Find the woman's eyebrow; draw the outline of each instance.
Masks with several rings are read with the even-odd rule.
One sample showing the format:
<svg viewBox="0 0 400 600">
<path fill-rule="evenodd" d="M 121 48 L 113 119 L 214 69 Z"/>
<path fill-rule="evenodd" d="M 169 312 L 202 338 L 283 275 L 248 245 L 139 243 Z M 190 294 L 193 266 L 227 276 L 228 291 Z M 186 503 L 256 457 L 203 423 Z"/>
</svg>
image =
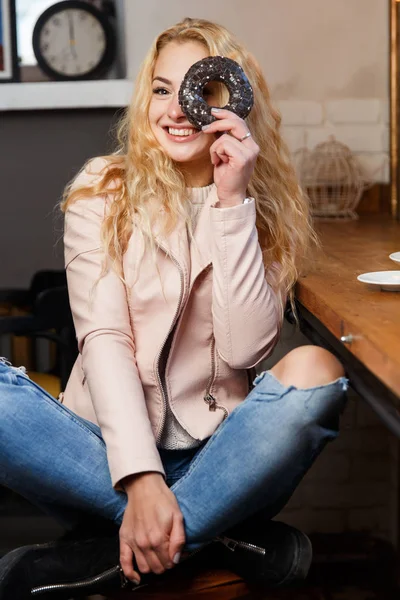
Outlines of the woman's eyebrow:
<svg viewBox="0 0 400 600">
<path fill-rule="evenodd" d="M 165 78 L 158 76 L 157 76 L 153 79 L 153 83 L 156 80 L 158 80 L 168 85 L 172 85 L 172 82 L 169 80 Z"/>
</svg>

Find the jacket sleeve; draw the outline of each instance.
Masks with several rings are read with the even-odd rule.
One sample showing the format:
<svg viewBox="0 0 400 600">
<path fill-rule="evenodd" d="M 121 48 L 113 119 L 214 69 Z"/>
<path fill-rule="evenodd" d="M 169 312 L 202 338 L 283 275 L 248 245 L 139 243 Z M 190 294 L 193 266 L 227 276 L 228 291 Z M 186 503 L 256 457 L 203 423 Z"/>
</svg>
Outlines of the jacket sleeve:
<svg viewBox="0 0 400 600">
<path fill-rule="evenodd" d="M 266 279 L 261 249 L 257 238 L 255 200 L 249 203 L 227 208 L 217 208 L 212 205 L 210 209 L 211 242 L 213 270 L 213 294 L 212 303 L 214 335 L 218 352 L 222 359 L 235 369 L 248 369 L 256 365 L 270 354 L 278 340 L 282 323 L 281 304 L 285 299 L 278 297 Z M 279 266 L 275 262 L 271 269 L 271 277 Z"/>
<path fill-rule="evenodd" d="M 109 467 L 114 487 L 120 488 L 119 481 L 126 476 L 145 471 L 156 471 L 165 474 L 155 441 L 146 407 L 144 395 L 135 360 L 135 347 L 125 286 L 113 269 L 109 269 L 106 275 L 100 278 L 104 256 L 100 242 L 100 229 L 109 203 L 102 197 L 76 200 L 66 211 L 64 240 L 66 269 L 70 302 L 84 373 L 96 415 L 106 444 Z M 91 183 L 94 174 L 85 172 L 76 179 L 74 186 Z"/>
</svg>

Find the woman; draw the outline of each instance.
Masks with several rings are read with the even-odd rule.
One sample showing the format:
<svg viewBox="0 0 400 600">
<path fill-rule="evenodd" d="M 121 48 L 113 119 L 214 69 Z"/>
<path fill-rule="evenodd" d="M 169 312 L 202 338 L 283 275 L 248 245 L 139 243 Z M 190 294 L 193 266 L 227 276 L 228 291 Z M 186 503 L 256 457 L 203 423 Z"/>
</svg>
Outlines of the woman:
<svg viewBox="0 0 400 600">
<path fill-rule="evenodd" d="M 291 584 L 305 577 L 311 561 L 311 545 L 305 534 L 271 519 L 279 512 L 328 440 L 335 439 L 347 382 L 341 365 L 328 351 L 312 346 L 297 348 L 256 378 L 249 394 L 249 376 L 255 366 L 271 353 L 279 337 L 287 295 L 291 298 L 300 263 L 314 238 L 307 209 L 279 132 L 280 118 L 270 104 L 268 89 L 256 61 L 225 28 L 200 19 L 186 19 L 159 36 L 146 57 L 136 83 L 134 99 L 121 125 L 121 147 L 112 155 L 89 162 L 68 189 L 62 207 L 66 215 L 65 252 L 69 292 L 80 353 L 61 401 L 53 400 L 18 369 L 3 362 L 1 368 L 1 482 L 60 519 L 73 531 L 69 540 L 14 551 L 0 561 L 0 599 L 40 593 L 43 586 L 58 584 L 46 597 L 68 598 L 69 585 L 108 571 L 112 574 L 80 592 L 103 593 L 107 586 L 120 586 L 112 567 L 120 562 L 126 580 L 147 582 L 205 547 L 204 555 L 267 585 Z M 217 120 L 200 132 L 189 123 L 178 102 L 178 89 L 190 65 L 210 55 L 228 56 L 240 63 L 254 88 L 255 104 L 246 122 L 228 110 L 213 110 Z M 218 88 L 210 85 L 208 103 L 217 105 Z M 107 533 L 105 523 L 116 526 Z"/>
</svg>

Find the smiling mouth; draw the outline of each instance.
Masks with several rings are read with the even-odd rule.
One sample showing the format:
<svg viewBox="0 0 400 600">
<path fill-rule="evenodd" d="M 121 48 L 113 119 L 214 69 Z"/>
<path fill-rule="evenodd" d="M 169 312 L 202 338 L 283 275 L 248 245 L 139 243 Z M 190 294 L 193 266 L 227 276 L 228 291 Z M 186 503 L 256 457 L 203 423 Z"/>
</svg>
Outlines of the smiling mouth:
<svg viewBox="0 0 400 600">
<path fill-rule="evenodd" d="M 168 127 L 168 126 L 164 128 L 167 133 L 172 136 L 179 137 L 189 137 L 195 134 L 199 133 L 199 130 L 194 128 L 178 128 Z"/>
</svg>

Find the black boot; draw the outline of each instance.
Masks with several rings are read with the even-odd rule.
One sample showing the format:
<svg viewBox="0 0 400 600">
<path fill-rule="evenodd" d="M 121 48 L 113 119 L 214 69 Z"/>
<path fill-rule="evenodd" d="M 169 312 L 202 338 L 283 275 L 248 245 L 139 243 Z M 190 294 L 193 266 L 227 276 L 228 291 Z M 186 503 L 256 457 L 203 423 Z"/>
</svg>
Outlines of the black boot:
<svg viewBox="0 0 400 600">
<path fill-rule="evenodd" d="M 266 523 L 257 523 L 253 521 L 250 527 L 248 521 L 245 527 L 238 525 L 217 538 L 220 544 L 213 545 L 214 556 L 218 566 L 222 566 L 241 576 L 247 582 L 260 584 L 267 587 L 277 587 L 295 585 L 303 581 L 307 576 L 312 560 L 312 546 L 308 537 L 299 530 L 278 521 L 270 521 Z"/>
<path fill-rule="evenodd" d="M 137 586 L 125 578 L 119 564 L 119 535 L 115 534 L 81 539 L 63 539 L 58 541 L 19 548 L 10 552 L 0 560 L 0 600 L 26 600 L 34 598 L 56 600 L 67 600 L 97 594 L 107 595 L 125 589 L 135 591 L 156 581 L 167 580 L 174 570 L 196 559 L 210 566 L 227 568 L 250 582 L 260 583 L 269 587 L 292 585 L 305 579 L 310 566 L 312 555 L 311 543 L 305 534 L 285 524 L 272 521 L 259 528 L 235 528 L 216 538 L 219 543 L 211 543 L 198 550 L 184 555 L 178 566 L 159 575 L 153 573 L 141 574 L 141 583 Z"/>
<path fill-rule="evenodd" d="M 34 598 L 45 598 L 63 600 L 99 593 L 118 590 L 129 584 L 119 566 L 119 538 L 115 535 L 110 537 L 70 540 L 61 540 L 48 543 L 22 547 L 12 551 L 0 560 L 0 600 L 22 600 Z"/>
<path fill-rule="evenodd" d="M 160 580 L 167 581 L 174 571 L 191 558 L 200 557 L 203 548 L 191 553 L 185 553 L 179 565 L 160 574 L 150 573 L 140 574 L 142 580 L 138 586 L 125 577 L 119 563 L 119 535 L 111 532 L 107 535 L 84 538 L 81 531 L 78 539 L 71 539 L 77 535 L 72 532 L 58 541 L 19 548 L 10 552 L 0 560 L 0 600 L 29 600 L 33 598 L 53 600 L 68 600 L 98 594 L 105 595 L 115 593 L 123 589 L 131 591 L 138 590 Z M 138 571 L 137 565 L 134 570 Z"/>
</svg>

